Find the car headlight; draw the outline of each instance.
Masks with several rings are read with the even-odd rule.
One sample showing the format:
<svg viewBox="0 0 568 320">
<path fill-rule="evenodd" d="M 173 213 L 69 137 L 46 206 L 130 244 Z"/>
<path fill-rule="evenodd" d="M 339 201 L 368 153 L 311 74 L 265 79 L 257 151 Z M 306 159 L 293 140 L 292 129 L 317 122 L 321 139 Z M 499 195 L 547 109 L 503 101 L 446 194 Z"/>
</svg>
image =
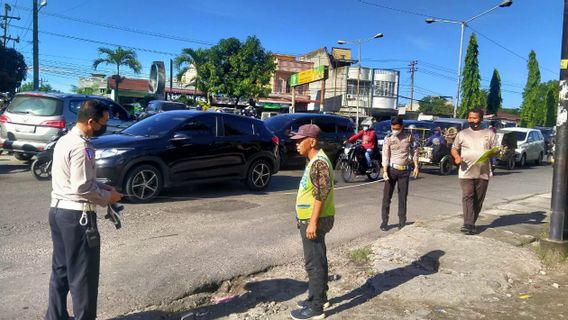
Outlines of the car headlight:
<svg viewBox="0 0 568 320">
<path fill-rule="evenodd" d="M 102 149 L 96 150 L 95 155 L 95 159 L 101 159 L 113 157 L 117 156 L 131 150 L 131 148 L 113 148 L 109 149 Z"/>
</svg>

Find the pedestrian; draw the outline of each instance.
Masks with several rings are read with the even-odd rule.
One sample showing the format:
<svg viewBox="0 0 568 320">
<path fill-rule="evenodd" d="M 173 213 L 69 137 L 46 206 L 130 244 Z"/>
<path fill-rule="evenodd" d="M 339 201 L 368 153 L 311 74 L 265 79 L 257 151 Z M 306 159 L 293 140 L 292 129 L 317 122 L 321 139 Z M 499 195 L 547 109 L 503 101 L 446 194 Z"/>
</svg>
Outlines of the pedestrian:
<svg viewBox="0 0 568 320">
<path fill-rule="evenodd" d="M 52 189 L 49 219 L 53 246 L 52 261 L 52 271 L 49 286 L 48 310 L 45 319 L 50 320 L 68 319 L 67 296 L 71 292 L 74 320 L 96 320 L 100 259 L 100 239 L 96 222 L 96 206 L 105 206 L 119 201 L 123 196 L 112 187 L 97 182 L 95 174 L 95 152 L 89 138 L 104 134 L 109 116 L 108 108 L 99 100 L 87 100 L 82 103 L 77 115 L 77 122 L 74 128 L 59 140 L 54 150 L 52 176 Z"/>
<path fill-rule="evenodd" d="M 398 193 L 398 228 L 401 229 L 405 226 L 407 218 L 407 201 L 409 182 L 412 171 L 412 177 L 417 178 L 419 174 L 418 158 L 417 153 L 417 142 L 412 132 L 405 132 L 403 129 L 403 119 L 396 116 L 391 119 L 391 134 L 387 136 L 384 140 L 382 152 L 382 160 L 384 184 L 382 204 L 382 221 L 380 227 L 381 231 L 388 231 L 388 224 L 391 200 L 396 186 Z"/>
<path fill-rule="evenodd" d="M 459 131 L 455 139 L 451 152 L 457 166 L 459 166 L 459 180 L 462 191 L 462 202 L 464 223 L 460 230 L 465 234 L 472 235 L 476 233 L 475 224 L 479 216 L 485 197 L 491 173 L 490 162 L 486 161 L 480 164 L 474 164 L 485 152 L 497 146 L 496 134 L 491 129 L 482 129 L 481 124 L 483 117 L 483 111 L 480 109 L 473 109 L 468 112 L 468 118 L 469 128 Z"/>
<path fill-rule="evenodd" d="M 297 224 L 302 240 L 305 264 L 305 269 L 308 275 L 308 296 L 306 300 L 298 302 L 299 309 L 291 311 L 290 315 L 294 319 L 321 319 L 325 318 L 324 307 L 330 307 L 327 300 L 328 282 L 328 263 L 326 253 L 325 235 L 333 228 L 335 211 L 333 185 L 333 169 L 331 161 L 318 144 L 320 129 L 317 125 L 310 124 L 300 126 L 298 131 L 291 139 L 296 140 L 296 147 L 299 154 L 307 158 L 309 160 L 300 183 L 296 201 Z"/>
</svg>

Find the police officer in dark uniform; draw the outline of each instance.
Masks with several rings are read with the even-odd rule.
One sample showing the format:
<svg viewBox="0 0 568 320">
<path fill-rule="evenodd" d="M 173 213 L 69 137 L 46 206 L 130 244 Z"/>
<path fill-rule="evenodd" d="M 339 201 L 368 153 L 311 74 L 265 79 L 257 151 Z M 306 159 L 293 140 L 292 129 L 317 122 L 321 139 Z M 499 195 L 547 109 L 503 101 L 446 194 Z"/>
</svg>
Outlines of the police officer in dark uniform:
<svg viewBox="0 0 568 320">
<path fill-rule="evenodd" d="M 96 181 L 95 170 L 95 151 L 89 140 L 92 137 L 101 135 L 105 132 L 109 114 L 105 106 L 98 100 L 88 100 L 83 102 L 79 111 L 76 126 L 66 135 L 59 140 L 54 150 L 52 173 L 52 190 L 49 220 L 53 244 L 52 271 L 49 287 L 49 303 L 45 320 L 66 320 L 70 318 L 67 309 L 67 294 L 71 292 L 74 320 L 95 320 L 96 316 L 100 261 L 100 239 L 96 222 L 96 206 L 105 206 L 118 202 L 123 196 L 113 188 Z"/>
</svg>

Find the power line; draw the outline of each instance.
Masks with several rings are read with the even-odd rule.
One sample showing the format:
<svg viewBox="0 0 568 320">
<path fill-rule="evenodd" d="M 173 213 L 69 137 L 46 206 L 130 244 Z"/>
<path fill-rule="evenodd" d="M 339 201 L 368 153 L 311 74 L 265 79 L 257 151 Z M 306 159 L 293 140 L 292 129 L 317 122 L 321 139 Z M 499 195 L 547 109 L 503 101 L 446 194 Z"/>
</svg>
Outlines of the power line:
<svg viewBox="0 0 568 320">
<path fill-rule="evenodd" d="M 73 36 L 56 33 L 45 31 L 41 31 L 40 33 L 53 36 L 65 38 L 80 41 L 88 42 L 103 45 L 132 49 L 140 51 L 159 54 L 171 56 L 177 56 L 177 54 L 161 51 L 150 49 L 135 47 L 124 45 L 112 43 L 101 41 L 89 39 Z M 24 27 L 18 26 L 12 26 L 19 29 L 25 29 Z"/>
<path fill-rule="evenodd" d="M 174 40 L 185 42 L 193 43 L 210 46 L 214 44 L 213 43 L 206 41 L 195 39 L 188 38 L 172 35 L 143 30 L 127 27 L 105 23 L 100 22 L 91 20 L 68 16 L 56 13 L 41 11 L 40 13 L 43 15 L 49 16 L 81 23 L 93 25 L 102 27 L 134 33 L 149 36 Z M 32 11 L 32 9 L 27 7 L 22 6 L 18 6 L 18 8 L 28 11 Z"/>
<path fill-rule="evenodd" d="M 431 15 L 415 12 L 409 10 L 392 7 L 389 6 L 371 2 L 363 0 L 358 0 L 358 2 L 368 5 L 382 8 L 386 9 L 400 13 L 412 15 L 429 18 L 434 18 L 441 19 Z"/>
</svg>

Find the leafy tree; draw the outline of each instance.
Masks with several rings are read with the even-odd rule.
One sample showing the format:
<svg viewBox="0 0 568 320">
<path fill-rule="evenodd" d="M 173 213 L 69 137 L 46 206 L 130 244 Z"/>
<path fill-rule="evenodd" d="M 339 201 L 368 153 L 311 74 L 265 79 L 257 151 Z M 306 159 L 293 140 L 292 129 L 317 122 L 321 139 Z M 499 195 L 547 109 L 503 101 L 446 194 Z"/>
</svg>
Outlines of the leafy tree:
<svg viewBox="0 0 568 320">
<path fill-rule="evenodd" d="M 472 32 L 466 54 L 461 86 L 461 91 L 462 99 L 457 114 L 458 117 L 463 118 L 467 117 L 467 113 L 470 109 L 483 106 L 484 101 L 480 92 L 480 81 L 481 79 L 479 71 L 478 54 L 479 56 L 478 46 L 475 34 Z"/>
<path fill-rule="evenodd" d="M 116 75 L 112 77 L 115 79 L 116 85 L 115 89 L 116 91 L 116 98 L 118 99 L 119 84 L 121 80 L 120 75 L 120 67 L 125 66 L 129 68 L 137 74 L 141 72 L 141 65 L 137 58 L 137 53 L 133 50 L 126 50 L 119 47 L 115 50 L 109 48 L 100 47 L 98 50 L 98 54 L 103 57 L 95 59 L 93 63 L 93 68 L 96 69 L 101 63 L 115 65 L 116 67 Z"/>
<path fill-rule="evenodd" d="M 196 84 L 198 89 L 206 93 L 210 106 L 210 94 L 222 94 L 235 100 L 235 106 L 242 98 L 255 98 L 269 93 L 268 85 L 276 66 L 271 53 L 263 49 L 257 37 L 248 37 L 244 43 L 235 38 L 221 39 L 219 43 L 208 49 L 184 49 L 176 61 L 179 70 L 178 75 L 179 80 L 189 64 L 193 63 L 197 70 Z"/>
<path fill-rule="evenodd" d="M 451 116 L 453 113 L 453 106 L 447 102 L 444 98 L 437 96 L 426 96 L 418 101 L 419 105 L 419 111 L 425 114 L 434 115 L 438 115 Z"/>
<path fill-rule="evenodd" d="M 14 49 L 11 49 L 0 46 L 0 92 L 5 92 L 14 93 L 16 88 L 20 87 L 22 81 L 26 79 L 27 67 L 23 55 Z"/>
<path fill-rule="evenodd" d="M 195 50 L 190 48 L 184 48 L 179 56 L 175 57 L 175 65 L 178 72 L 176 76 L 177 80 L 180 81 L 185 73 L 189 70 L 192 64 L 196 70 L 196 76 L 189 80 L 188 86 L 193 85 L 195 89 L 205 93 L 210 103 L 209 94 L 210 90 L 209 83 L 209 77 L 210 73 L 209 66 L 207 63 L 208 59 L 209 50 L 203 49 L 199 49 Z"/>
<path fill-rule="evenodd" d="M 33 91 L 33 84 L 32 82 L 28 82 L 23 84 L 22 84 L 20 88 L 19 87 L 19 92 L 26 92 Z M 58 91 L 53 89 L 51 85 L 47 84 L 43 84 L 39 86 L 38 91 L 45 92 L 60 92 Z"/>
<path fill-rule="evenodd" d="M 538 62 L 534 50 L 530 50 L 529 59 L 527 66 L 528 68 L 528 75 L 526 84 L 523 93 L 523 101 L 521 107 L 521 127 L 533 127 L 539 123 L 542 119 L 543 115 L 539 107 L 539 98 L 541 91 L 539 88 L 541 83 L 541 77 Z"/>
<path fill-rule="evenodd" d="M 558 107 L 559 99 L 559 83 L 557 80 L 553 80 L 546 83 L 543 83 L 541 92 L 545 93 L 544 100 L 545 115 L 543 126 L 552 127 L 556 125 L 556 116 Z"/>
<path fill-rule="evenodd" d="M 78 94 L 91 95 L 100 95 L 99 88 L 97 85 L 93 85 L 89 87 L 82 87 L 72 86 L 72 87 L 71 91 Z"/>
<path fill-rule="evenodd" d="M 486 108 L 487 106 L 486 114 L 496 114 L 502 107 L 501 84 L 501 79 L 498 70 L 494 69 L 490 84 L 489 93 L 487 97 L 487 101 Z"/>
</svg>

